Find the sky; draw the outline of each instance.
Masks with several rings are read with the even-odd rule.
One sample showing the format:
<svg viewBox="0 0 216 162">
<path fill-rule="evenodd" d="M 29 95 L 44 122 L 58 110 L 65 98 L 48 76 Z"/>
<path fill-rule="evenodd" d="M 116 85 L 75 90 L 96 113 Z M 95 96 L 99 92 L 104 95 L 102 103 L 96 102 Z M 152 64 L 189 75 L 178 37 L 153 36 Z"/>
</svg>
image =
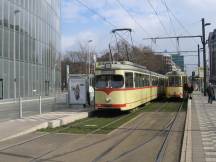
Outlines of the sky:
<svg viewBox="0 0 216 162">
<path fill-rule="evenodd" d="M 132 28 L 132 37 L 134 45 L 141 46 L 149 46 L 155 51 L 177 51 L 177 42 L 175 39 L 171 40 L 160 40 L 156 41 L 156 44 L 150 40 L 143 40 L 143 38 L 167 36 L 196 35 L 201 35 L 201 18 L 205 18 L 205 22 L 210 22 L 211 26 L 206 27 L 206 37 L 208 37 L 208 33 L 212 31 L 216 26 L 216 21 L 215 17 L 216 13 L 216 0 L 139 0 L 62 0 L 62 53 L 63 53 L 69 50 L 79 50 L 79 42 L 90 46 L 89 47 L 96 50 L 99 56 L 107 47 L 109 43 L 113 44 L 115 41 L 113 36 L 110 31 L 115 28 Z M 180 39 L 179 46 L 179 50 L 197 50 L 197 43 L 201 44 L 200 39 Z M 196 67 L 188 64 L 197 64 L 197 57 L 192 56 L 188 56 L 185 59 L 187 70 L 190 72 Z M 130 42 L 130 37 L 127 35 L 123 37 Z M 92 40 L 92 42 L 88 44 L 88 40 Z M 182 53 L 182 55 L 188 55 L 187 53 Z M 189 55 L 193 55 L 197 53 L 190 53 Z"/>
</svg>

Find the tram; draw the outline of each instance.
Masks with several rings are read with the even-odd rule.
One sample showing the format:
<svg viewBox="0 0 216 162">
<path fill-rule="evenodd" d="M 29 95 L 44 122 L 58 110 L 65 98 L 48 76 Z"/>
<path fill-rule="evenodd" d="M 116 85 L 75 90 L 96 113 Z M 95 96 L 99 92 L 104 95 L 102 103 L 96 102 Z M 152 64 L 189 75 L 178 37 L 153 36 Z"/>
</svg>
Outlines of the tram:
<svg viewBox="0 0 216 162">
<path fill-rule="evenodd" d="M 138 65 L 131 62 L 125 61 L 120 62 L 98 62 L 96 66 L 95 87 L 96 88 L 95 93 L 95 97 L 96 109 L 117 109 L 123 111 L 132 109 L 137 107 L 145 103 L 155 99 L 159 96 L 164 95 L 165 87 L 165 82 L 167 78 L 166 76 L 155 73 L 148 70 L 143 66 Z"/>
<path fill-rule="evenodd" d="M 166 92 L 166 97 L 169 98 L 179 98 L 183 99 L 184 97 L 184 88 L 187 83 L 187 76 L 184 72 L 178 71 L 171 71 L 173 72 L 168 72 L 166 75 L 168 79 L 167 82 L 166 90 L 165 94 Z"/>
</svg>

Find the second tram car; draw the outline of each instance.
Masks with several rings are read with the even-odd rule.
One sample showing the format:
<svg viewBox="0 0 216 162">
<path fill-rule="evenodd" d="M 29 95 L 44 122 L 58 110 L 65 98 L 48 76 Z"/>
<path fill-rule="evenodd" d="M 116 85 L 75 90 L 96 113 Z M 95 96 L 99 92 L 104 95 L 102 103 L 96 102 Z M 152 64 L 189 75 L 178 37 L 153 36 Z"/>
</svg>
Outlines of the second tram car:
<svg viewBox="0 0 216 162">
<path fill-rule="evenodd" d="M 112 62 L 114 63 L 106 62 L 98 62 L 96 66 L 95 86 L 96 90 L 95 93 L 95 97 L 96 109 L 118 109 L 123 111 L 132 109 L 138 106 L 155 99 L 160 95 L 163 95 L 165 87 L 166 76 L 155 73 L 148 70 L 144 67 L 127 61 L 120 62 Z"/>
<path fill-rule="evenodd" d="M 184 88 L 187 83 L 187 76 L 184 72 L 178 71 L 171 71 L 173 72 L 169 72 L 165 75 L 168 77 L 166 89 L 166 97 L 169 98 L 182 98 L 180 99 L 184 98 Z"/>
</svg>

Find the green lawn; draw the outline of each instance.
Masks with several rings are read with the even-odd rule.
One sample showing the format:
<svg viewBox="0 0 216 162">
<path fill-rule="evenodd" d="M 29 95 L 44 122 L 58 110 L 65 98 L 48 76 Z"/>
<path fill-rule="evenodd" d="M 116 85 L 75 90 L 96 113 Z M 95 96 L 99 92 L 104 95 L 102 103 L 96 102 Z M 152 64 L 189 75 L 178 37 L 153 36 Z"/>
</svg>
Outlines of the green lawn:
<svg viewBox="0 0 216 162">
<path fill-rule="evenodd" d="M 123 124 L 127 122 L 138 115 L 141 111 L 141 109 L 139 109 L 135 111 L 130 113 L 125 113 L 118 115 L 120 116 L 108 117 L 91 117 L 80 120 L 77 121 L 67 125 L 57 128 L 52 128 L 42 129 L 41 131 L 49 132 L 62 133 L 71 133 L 84 134 L 91 133 L 104 134 L 108 133 L 113 130 L 117 128 Z"/>
</svg>

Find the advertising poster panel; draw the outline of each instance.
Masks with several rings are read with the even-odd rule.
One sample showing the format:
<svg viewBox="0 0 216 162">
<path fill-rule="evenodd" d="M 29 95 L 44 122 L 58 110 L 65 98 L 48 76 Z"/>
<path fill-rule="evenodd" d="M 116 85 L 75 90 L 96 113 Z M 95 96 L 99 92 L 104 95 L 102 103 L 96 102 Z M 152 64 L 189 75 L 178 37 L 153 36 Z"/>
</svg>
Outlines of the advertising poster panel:
<svg viewBox="0 0 216 162">
<path fill-rule="evenodd" d="M 87 100 L 87 94 L 86 89 L 87 91 L 86 87 L 87 89 L 86 85 L 87 87 L 86 83 L 86 79 L 82 78 L 69 78 L 69 104 L 86 104 Z"/>
</svg>

